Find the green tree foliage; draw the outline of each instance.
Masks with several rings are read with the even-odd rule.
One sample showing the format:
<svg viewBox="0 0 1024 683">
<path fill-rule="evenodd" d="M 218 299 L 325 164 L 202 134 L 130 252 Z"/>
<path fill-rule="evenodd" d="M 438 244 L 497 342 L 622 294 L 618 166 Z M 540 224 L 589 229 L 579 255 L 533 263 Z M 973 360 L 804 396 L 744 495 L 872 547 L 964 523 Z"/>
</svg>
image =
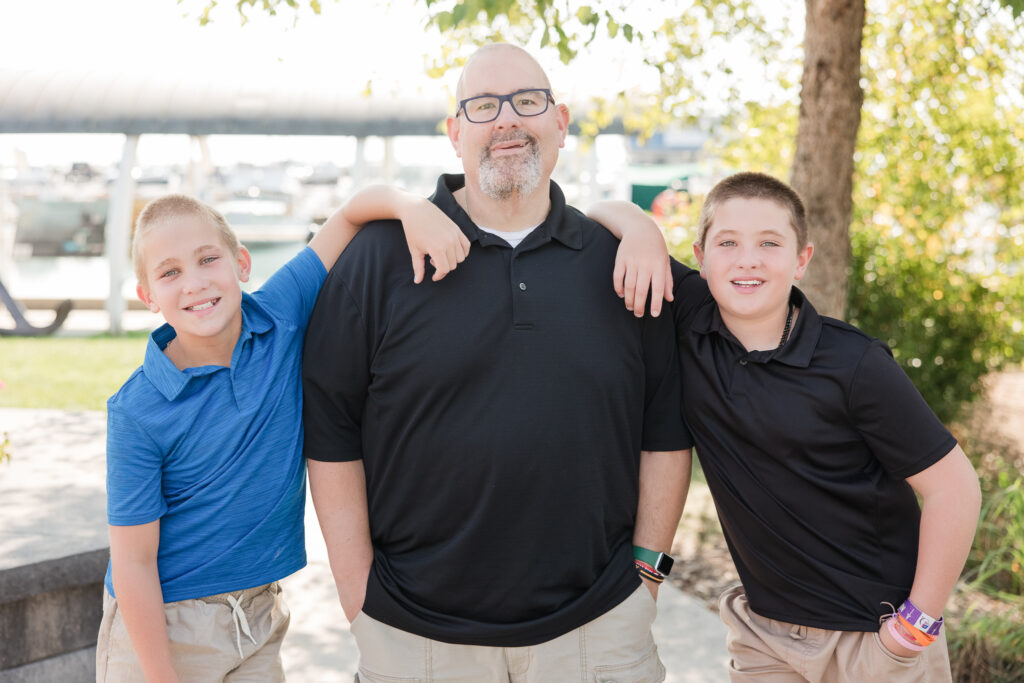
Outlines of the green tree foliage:
<svg viewBox="0 0 1024 683">
<path fill-rule="evenodd" d="M 930 0 L 875 0 L 869 3 L 862 52 L 865 97 L 855 159 L 848 304 L 848 320 L 890 344 L 896 357 L 943 420 L 953 419 L 962 403 L 977 398 L 983 374 L 1024 358 L 1024 98 L 1024 31 L 1008 10 L 986 2 L 935 3 Z M 793 92 L 777 105 L 752 103 L 719 140 L 726 168 L 758 168 L 785 178 L 792 160 L 797 100 Z"/>
<path fill-rule="evenodd" d="M 1024 196 L 1024 44 L 1024 0 L 868 0 L 862 50 L 864 101 L 855 158 L 847 318 L 890 344 L 900 362 L 943 418 L 950 418 L 961 401 L 976 396 L 980 376 L 1002 364 L 1024 358 Z M 589 49 L 608 49 L 608 41 L 636 52 L 659 76 L 660 90 L 651 94 L 610 90 L 596 95 L 594 108 L 581 124 L 585 134 L 619 116 L 628 129 L 647 133 L 669 122 L 700 121 L 716 134 L 709 155 L 719 161 L 718 173 L 750 167 L 788 178 L 793 161 L 802 55 L 791 29 L 772 16 L 802 14 L 805 3 L 789 0 L 771 6 L 746 0 L 666 3 L 626 2 L 622 0 L 421 0 L 446 39 L 431 70 L 436 73 L 461 64 L 477 44 L 501 39 L 555 51 L 562 61 L 585 60 Z M 312 0 L 233 0 L 242 14 L 247 10 L 320 9 Z M 741 59 L 775 87 L 751 89 L 735 67 Z"/>
<path fill-rule="evenodd" d="M 866 94 L 856 160 L 849 309 L 850 320 L 890 343 L 898 360 L 943 418 L 951 418 L 962 401 L 976 396 L 982 374 L 1024 357 L 1024 108 L 1024 43 L 1020 29 L 1005 10 L 985 13 L 982 3 L 937 3 L 926 0 L 889 0 L 870 11 L 864 42 Z"/>
<path fill-rule="evenodd" d="M 1015 18 L 1024 15 L 1024 0 L 1002 0 L 1002 4 L 1009 8 Z"/>
<path fill-rule="evenodd" d="M 626 2 L 622 0 L 535 0 L 526 3 L 513 0 L 423 0 L 431 13 L 431 21 L 447 39 L 432 67 L 437 76 L 450 68 L 460 66 L 476 46 L 486 42 L 507 41 L 523 45 L 538 44 L 542 50 L 554 50 L 563 63 L 587 60 L 588 50 L 631 48 L 658 77 L 661 87 L 655 92 L 628 92 L 611 83 L 606 91 L 592 93 L 593 106 L 576 118 L 584 135 L 592 135 L 617 116 L 628 130 L 646 135 L 671 123 L 696 120 L 712 111 L 717 118 L 729 113 L 715 107 L 741 101 L 742 77 L 735 70 L 736 52 L 754 53 L 766 70 L 783 61 L 779 57 L 784 47 L 773 32 L 760 4 L 749 0 L 709 0 L 705 2 L 662 3 L 654 1 Z"/>
<path fill-rule="evenodd" d="M 303 7 L 307 7 L 315 14 L 319 14 L 322 6 L 320 0 L 269 0 L 230 0 L 229 4 L 234 4 L 242 24 L 248 23 L 248 13 L 254 10 L 275 16 L 284 10 L 294 13 L 293 20 L 298 18 L 297 12 Z M 218 0 L 203 0 L 199 10 L 198 19 L 200 25 L 207 25 L 211 20 L 211 14 L 218 4 Z M 184 4 L 188 0 L 177 0 L 178 4 Z"/>
</svg>

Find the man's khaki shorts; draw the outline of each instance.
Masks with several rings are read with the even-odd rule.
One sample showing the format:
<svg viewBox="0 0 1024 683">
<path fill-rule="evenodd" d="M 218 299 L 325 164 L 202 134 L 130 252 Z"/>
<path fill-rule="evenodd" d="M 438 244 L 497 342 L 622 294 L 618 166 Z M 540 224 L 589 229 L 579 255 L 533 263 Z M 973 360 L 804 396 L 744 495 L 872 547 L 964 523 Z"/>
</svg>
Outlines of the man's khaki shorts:
<svg viewBox="0 0 1024 683">
<path fill-rule="evenodd" d="M 742 585 L 726 590 L 720 600 L 720 614 L 728 629 L 728 649 L 731 656 L 729 671 L 733 682 L 786 683 L 826 682 L 831 683 L 865 683 L 869 682 L 906 683 L 914 682 L 941 683 L 951 681 L 950 665 L 944 633 L 916 657 L 902 657 L 891 653 L 882 643 L 877 632 L 836 631 L 796 625 L 763 617 L 750 610 Z"/>
<path fill-rule="evenodd" d="M 289 623 L 289 611 L 277 582 L 241 591 L 164 604 L 173 665 L 182 683 L 277 683 L 285 680 L 280 654 L 280 647 Z M 145 681 L 138 659 L 127 632 L 116 600 L 105 589 L 103 613 L 97 644 L 97 683 L 141 683 Z"/>
<path fill-rule="evenodd" d="M 572 681 L 592 681 L 598 683 L 659 683 L 665 679 L 665 670 L 658 656 L 651 629 L 656 613 L 655 603 L 646 586 L 640 586 L 630 597 L 602 616 L 558 638 L 533 646 L 507 648 L 449 644 L 425 638 L 388 626 L 360 612 L 350 626 L 359 647 L 360 657 L 357 681 L 361 683 L 564 683 Z"/>
</svg>

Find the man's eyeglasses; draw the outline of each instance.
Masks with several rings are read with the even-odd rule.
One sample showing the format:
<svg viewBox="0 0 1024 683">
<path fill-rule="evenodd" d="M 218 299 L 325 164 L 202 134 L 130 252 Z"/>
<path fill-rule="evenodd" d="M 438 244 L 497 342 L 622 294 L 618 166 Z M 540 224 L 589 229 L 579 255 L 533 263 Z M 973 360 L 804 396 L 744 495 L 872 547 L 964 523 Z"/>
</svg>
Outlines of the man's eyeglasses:
<svg viewBox="0 0 1024 683">
<path fill-rule="evenodd" d="M 518 116 L 526 117 L 537 116 L 546 112 L 550 103 L 555 103 L 549 89 L 524 89 L 505 95 L 482 95 L 460 100 L 456 115 L 461 111 L 465 113 L 467 120 L 474 123 L 484 123 L 492 121 L 498 117 L 503 103 L 507 101 Z"/>
</svg>

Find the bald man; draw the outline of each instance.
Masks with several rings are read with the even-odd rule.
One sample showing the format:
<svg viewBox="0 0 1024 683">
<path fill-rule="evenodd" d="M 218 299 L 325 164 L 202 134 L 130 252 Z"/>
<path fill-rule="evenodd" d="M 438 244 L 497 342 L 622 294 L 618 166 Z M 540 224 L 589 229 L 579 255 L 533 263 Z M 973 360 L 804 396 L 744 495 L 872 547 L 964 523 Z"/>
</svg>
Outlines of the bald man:
<svg viewBox="0 0 1024 683">
<path fill-rule="evenodd" d="M 680 376 L 670 318 L 638 318 L 623 308 L 609 281 L 618 243 L 607 231 L 565 203 L 564 195 L 550 178 L 568 130 L 569 116 L 537 61 L 519 47 L 499 43 L 482 48 L 469 59 L 458 84 L 456 113 L 447 119 L 448 134 L 465 174 L 441 176 L 432 201 L 460 227 L 472 244 L 468 259 L 441 281 L 414 285 L 401 224 L 384 220 L 358 234 L 327 278 L 308 327 L 304 360 L 306 448 L 311 489 L 341 601 L 360 650 L 358 681 L 631 681 L 662 681 L 665 675 L 651 633 L 658 584 L 681 512 L 690 470 L 690 438 L 680 418 Z M 648 581 L 640 577 L 634 555 L 655 557 Z"/>
</svg>

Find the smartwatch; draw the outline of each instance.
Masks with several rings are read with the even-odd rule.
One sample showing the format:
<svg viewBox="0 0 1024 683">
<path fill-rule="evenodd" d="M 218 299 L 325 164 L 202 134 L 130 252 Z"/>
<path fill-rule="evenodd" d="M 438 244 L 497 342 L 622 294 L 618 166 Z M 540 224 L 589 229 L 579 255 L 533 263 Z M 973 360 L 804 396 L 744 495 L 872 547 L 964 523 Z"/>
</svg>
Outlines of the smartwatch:
<svg viewBox="0 0 1024 683">
<path fill-rule="evenodd" d="M 633 545 L 633 558 L 647 563 L 662 575 L 668 575 L 674 563 L 674 559 L 666 553 L 651 550 Z"/>
</svg>

